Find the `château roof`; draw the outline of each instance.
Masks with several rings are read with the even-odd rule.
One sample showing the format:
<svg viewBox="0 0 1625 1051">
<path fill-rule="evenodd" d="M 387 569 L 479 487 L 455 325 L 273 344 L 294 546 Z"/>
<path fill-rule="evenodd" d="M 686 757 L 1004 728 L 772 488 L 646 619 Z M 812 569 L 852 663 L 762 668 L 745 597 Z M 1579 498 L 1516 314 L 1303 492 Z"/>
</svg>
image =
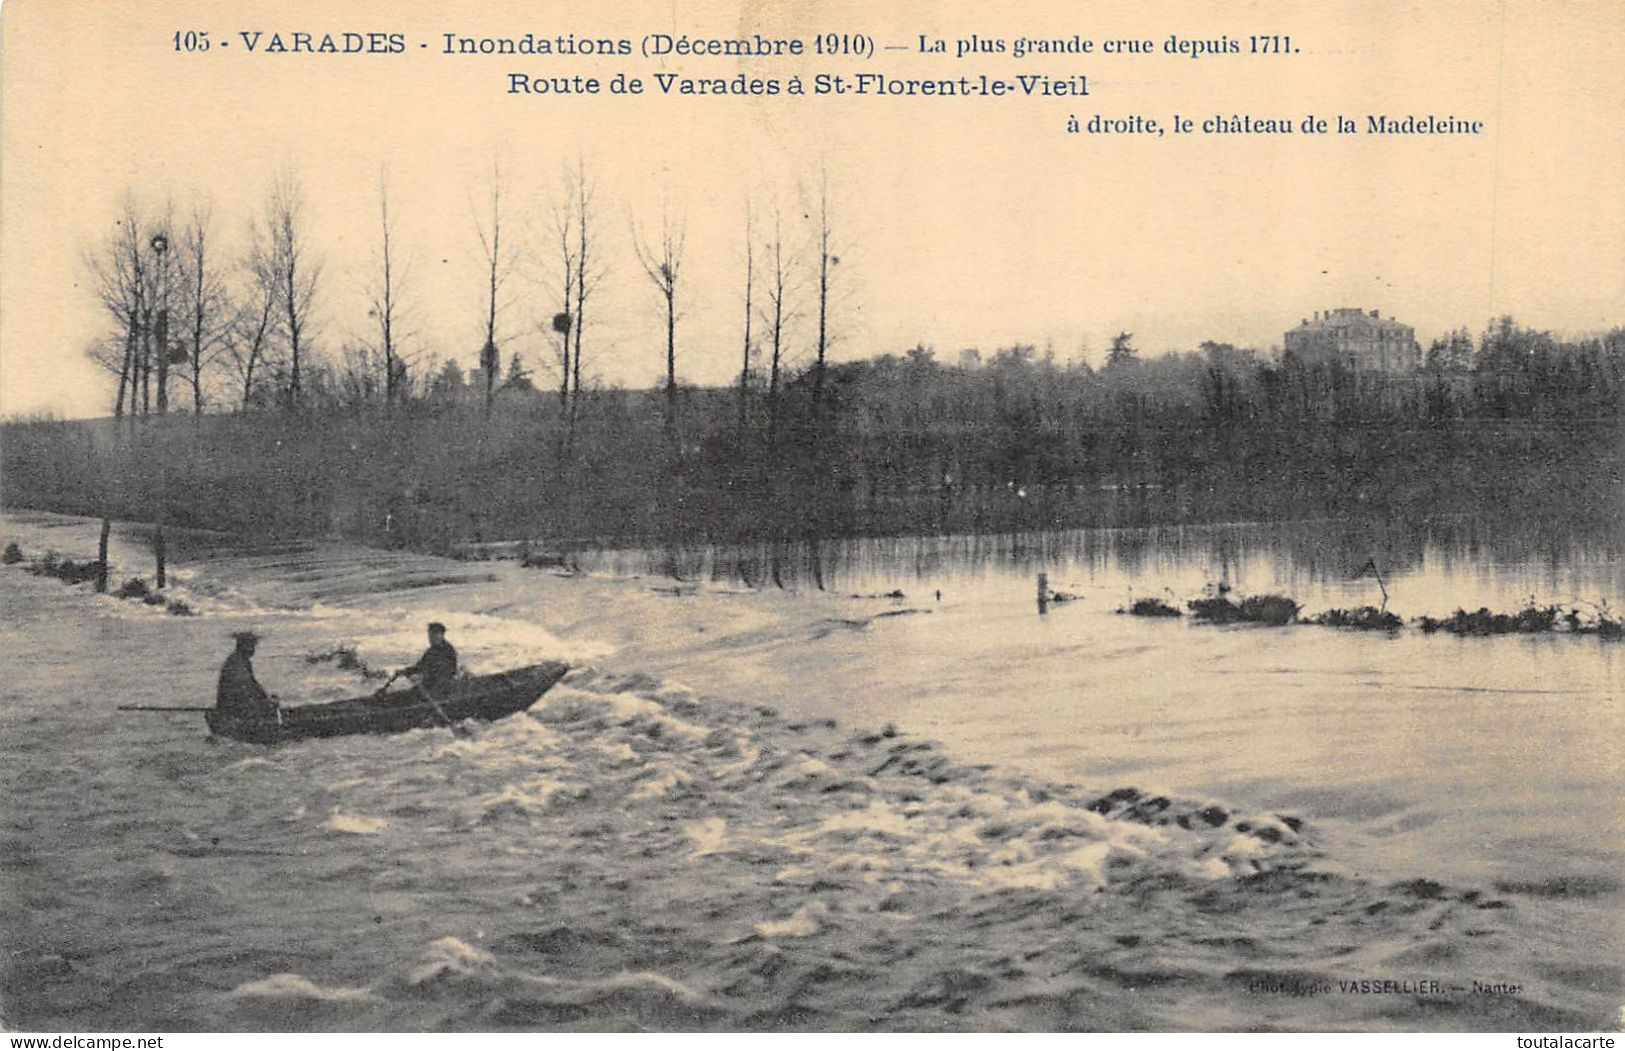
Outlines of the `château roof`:
<svg viewBox="0 0 1625 1051">
<path fill-rule="evenodd" d="M 1316 313 L 1313 320 L 1305 318 L 1297 330 L 1321 331 L 1346 330 L 1355 328 L 1378 329 L 1392 331 L 1411 331 L 1411 326 L 1405 325 L 1392 318 L 1382 318 L 1376 310 L 1368 312 L 1359 308 L 1338 308 Z"/>
</svg>

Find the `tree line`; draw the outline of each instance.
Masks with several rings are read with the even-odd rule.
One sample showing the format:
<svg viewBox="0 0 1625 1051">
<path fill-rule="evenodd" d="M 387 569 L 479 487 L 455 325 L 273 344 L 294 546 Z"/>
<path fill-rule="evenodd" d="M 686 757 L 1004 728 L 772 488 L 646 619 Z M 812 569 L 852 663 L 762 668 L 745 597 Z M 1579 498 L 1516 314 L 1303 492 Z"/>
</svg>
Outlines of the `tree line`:
<svg viewBox="0 0 1625 1051">
<path fill-rule="evenodd" d="M 820 538 L 1421 511 L 1561 507 L 1581 515 L 1609 511 L 1596 479 L 1618 469 L 1625 330 L 1568 341 L 1499 317 L 1475 336 L 1463 327 L 1432 343 L 1418 372 L 1382 373 L 1214 342 L 1162 356 L 1142 356 L 1129 332 L 1116 333 L 1100 369 L 1025 344 L 939 356 L 930 346 L 831 362 L 846 291 L 828 179 L 796 187 L 793 211 L 742 202 L 736 383 L 701 388 L 680 382 L 689 274 L 684 216 L 666 200 L 656 227 L 627 223 L 636 269 L 658 314 L 663 381 L 644 391 L 596 381 L 598 304 L 616 247 L 597 182 L 581 161 L 562 170 L 541 230 L 528 246 L 501 167 L 493 162 L 474 206 L 469 239 L 477 248 L 482 343 L 476 368 L 437 358 L 415 328 L 418 289 L 385 169 L 379 173 L 364 337 L 346 340 L 335 357 L 321 304 L 332 288 L 307 200 L 294 174 L 280 174 L 232 242 L 206 204 L 153 207 L 128 194 L 113 232 L 84 256 L 107 326 L 89 351 L 112 377 L 112 420 L 78 425 L 41 421 L 7 424 L 0 494 L 6 502 L 103 516 L 103 547 L 111 517 L 152 522 L 159 587 L 163 587 L 166 524 L 261 536 L 311 536 L 335 531 L 377 543 L 446 551 L 484 540 L 523 539 L 549 544 L 711 542 L 817 545 Z M 525 366 L 514 334 L 533 325 L 550 349 L 551 384 Z"/>
<path fill-rule="evenodd" d="M 535 395 L 536 379 L 515 350 L 502 373 L 503 346 L 542 315 L 557 378 L 556 456 L 568 456 L 580 426 L 582 398 L 601 392 L 587 366 L 596 294 L 610 271 L 605 217 L 596 181 L 581 161 L 563 170 L 550 204 L 545 243 L 523 249 L 515 235 L 514 210 L 500 163 L 493 162 L 471 225 L 482 266 L 483 339 L 477 367 L 466 377 L 455 356 L 440 360 L 412 326 L 417 295 L 409 252 L 403 247 L 387 168 L 378 175 L 373 260 L 366 280 L 367 336 L 347 339 L 332 355 L 322 308 L 332 289 L 306 193 L 291 170 L 277 175 L 236 238 L 227 237 L 207 201 L 153 204 L 130 191 L 108 236 L 85 251 L 83 262 L 106 323 L 87 353 L 112 376 L 112 446 L 97 452 L 102 462 L 70 473 L 82 485 L 96 477 L 104 516 L 102 564 L 111 511 L 152 521 L 159 587 L 165 582 L 164 527 L 171 515 L 192 516 L 188 487 L 218 434 L 294 429 L 318 434 L 313 415 L 376 408 L 386 417 L 410 409 L 479 403 L 487 425 L 476 432 L 480 451 L 496 447 L 489 422 L 499 394 Z M 797 212 L 813 225 L 809 237 L 775 204 L 770 235 L 764 239 L 751 201 L 744 208 L 743 334 L 738 389 L 741 426 L 753 397 L 764 399 L 774 429 L 792 361 L 791 323 L 816 308 L 816 339 L 808 351 L 820 388 L 830 346 L 834 251 L 827 180 L 812 190 L 800 185 Z M 684 219 L 666 207 L 653 234 L 630 224 L 639 267 L 662 306 L 665 368 L 661 456 L 678 454 L 679 324 L 684 312 Z M 296 529 L 313 528 L 311 493 L 272 488 L 277 508 L 306 508 Z M 183 438 L 167 427 L 172 408 L 184 408 L 192 424 Z M 548 276 L 522 289 L 521 257 Z M 237 521 L 262 532 L 266 519 L 287 520 L 281 510 Z M 318 442 L 290 434 L 287 441 L 325 455 Z M 661 487 L 661 502 L 682 501 L 669 485 Z M 246 429 L 224 419 L 238 415 L 256 421 Z M 804 294 L 808 277 L 817 280 L 816 298 Z M 816 248 L 817 259 L 807 264 L 803 242 Z M 190 392 L 185 403 L 170 403 L 178 389 Z M 318 472 L 301 474 L 313 486 Z"/>
<path fill-rule="evenodd" d="M 451 552 L 481 541 L 523 540 L 561 550 L 577 545 L 750 544 L 817 552 L 819 541 L 846 536 L 1010 532 L 1059 527 L 1361 515 L 1392 517 L 1457 512 L 1560 514 L 1598 520 L 1618 513 L 1604 479 L 1619 475 L 1625 386 L 1625 330 L 1565 341 L 1502 317 L 1474 336 L 1460 330 L 1433 343 L 1418 372 L 1386 375 L 1209 342 L 1185 352 L 1144 358 L 1122 332 L 1102 368 L 1057 360 L 1029 344 L 942 359 L 927 346 L 840 363 L 744 358 L 738 386 L 599 387 L 560 393 L 522 384 L 427 389 L 392 405 L 387 394 L 337 400 L 297 412 L 210 413 L 202 426 L 148 427 L 146 441 L 118 440 L 118 424 L 12 423 L 4 436 L 4 499 L 9 503 L 282 538 L 340 533 L 375 543 Z M 757 277 L 772 320 L 774 267 Z M 648 264 L 658 274 L 667 254 L 658 238 Z"/>
<path fill-rule="evenodd" d="M 112 378 L 112 416 L 133 423 L 184 407 L 193 417 L 219 411 L 314 411 L 376 402 L 388 410 L 410 402 L 459 396 L 472 387 L 487 413 L 503 390 L 533 391 L 542 383 L 515 347 L 545 345 L 559 405 L 569 421 L 578 418 L 583 391 L 594 386 L 592 331 L 597 327 L 596 298 L 611 270 L 615 245 L 597 181 L 583 161 L 563 168 L 541 216 L 518 214 L 500 162 L 493 162 L 478 192 L 468 240 L 478 249 L 482 338 L 476 366 L 466 373 L 455 354 L 442 355 L 414 324 L 423 300 L 386 168 L 376 185 L 373 245 L 364 283 L 366 320 L 335 341 L 326 305 L 334 293 L 309 201 L 293 171 L 279 173 L 234 237 L 204 199 L 183 206 L 127 192 L 110 234 L 85 250 L 83 263 L 106 322 L 87 352 Z M 754 201 L 744 201 L 740 241 L 744 256 L 739 391 L 745 401 L 758 371 L 762 396 L 774 401 L 793 362 L 825 367 L 831 343 L 837 250 L 826 178 L 795 185 L 789 223 L 781 200 L 773 203 L 768 223 Z M 637 269 L 660 309 L 667 407 L 674 410 L 684 343 L 686 223 L 667 201 L 655 230 L 628 223 Z M 170 405 L 177 387 L 187 391 L 186 404 Z"/>
</svg>

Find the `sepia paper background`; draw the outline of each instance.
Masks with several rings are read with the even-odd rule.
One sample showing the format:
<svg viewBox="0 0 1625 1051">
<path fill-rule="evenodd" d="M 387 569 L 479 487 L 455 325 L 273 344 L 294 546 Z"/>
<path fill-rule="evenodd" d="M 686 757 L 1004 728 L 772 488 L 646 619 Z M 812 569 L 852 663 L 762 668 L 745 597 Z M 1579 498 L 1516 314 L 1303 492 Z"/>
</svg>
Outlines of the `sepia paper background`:
<svg viewBox="0 0 1625 1051">
<path fill-rule="evenodd" d="M 500 189 L 506 236 L 519 246 L 496 335 L 505 358 L 519 354 L 545 390 L 557 384 L 550 322 L 555 311 L 553 213 L 571 171 L 588 171 L 594 184 L 605 273 L 593 304 L 588 387 L 653 388 L 665 378 L 664 305 L 646 280 L 634 242 L 651 239 L 671 219 L 686 231 L 681 356 L 676 364 L 684 384 L 725 386 L 737 380 L 748 218 L 756 251 L 778 221 L 798 255 L 804 282 L 809 219 L 827 202 L 834 272 L 828 324 L 836 363 L 925 347 L 942 363 L 1027 344 L 1055 362 L 1101 366 L 1117 333 L 1131 334 L 1142 357 L 1194 351 L 1205 341 L 1258 350 L 1260 362 L 1279 349 L 1284 332 L 1318 312 L 1355 306 L 1412 325 L 1421 347 L 1460 328 L 1476 333 L 1509 314 L 1529 328 L 1579 340 L 1625 321 L 1625 8 L 1617 0 L 1341 0 L 1321 2 L 903 2 L 876 5 L 858 0 L 609 4 L 572 0 L 541 3 L 128 2 L 128 0 L 11 0 L 0 9 L 0 417 L 111 415 L 116 380 L 85 351 L 108 331 L 86 262 L 114 230 L 127 199 L 147 215 L 207 204 L 230 263 L 278 178 L 295 178 L 303 189 L 312 243 L 325 268 L 312 326 L 312 353 L 330 360 L 371 338 L 380 179 L 386 179 L 402 258 L 405 351 L 420 376 L 448 361 L 473 367 L 485 338 L 485 276 L 478 229 Z M 1469 998 L 1424 1003 L 1395 1021 L 1367 1001 L 1249 1001 L 1236 988 L 1258 940 L 1297 949 L 1298 935 L 1238 880 L 1229 888 L 1254 927 L 1232 943 L 1201 941 L 1211 916 L 1198 907 L 1118 912 L 1132 934 L 1068 913 L 1087 981 L 1135 994 L 1062 996 L 1047 987 L 1003 1017 L 1033 1028 L 1064 1028 L 1076 1008 L 1090 1028 L 1553 1027 L 1601 1018 L 1619 984 L 1617 883 L 1590 870 L 1618 857 L 1618 807 L 1602 786 L 1619 771 L 1618 738 L 1567 730 L 1591 725 L 1579 704 L 1552 720 L 1541 691 L 1584 698 L 1617 722 L 1618 659 L 1595 648 L 1571 664 L 1543 649 L 1549 663 L 1532 672 L 1528 650 L 1446 651 L 1456 639 L 1407 637 L 1402 660 L 1337 641 L 1329 658 L 1300 641 L 1287 659 L 1292 678 L 1278 697 L 1222 677 L 1239 664 L 1272 688 L 1280 636 L 1203 635 L 1189 652 L 1149 643 L 1115 605 L 1138 593 L 1231 586 L 1231 573 L 1250 559 L 1257 584 L 1273 558 L 1329 602 L 1376 603 L 1363 561 L 1416 573 L 1415 611 L 1446 614 L 1462 593 L 1520 602 L 1551 547 L 1551 598 L 1592 600 L 1617 579 L 1617 543 L 1496 521 L 1516 559 L 1457 521 L 1440 528 L 1445 539 L 1383 523 L 1265 522 L 1255 533 L 1218 528 L 1193 540 L 1180 526 L 1155 536 L 1156 559 L 1128 540 L 1095 533 L 1049 534 L 1056 548 L 1027 548 L 1014 525 L 970 538 L 926 536 L 916 565 L 955 565 L 942 582 L 909 584 L 912 607 L 854 555 L 849 578 L 825 595 L 823 578 L 788 597 L 759 582 L 691 604 L 674 617 L 665 605 L 696 597 L 679 585 L 645 581 L 654 557 L 619 576 L 624 552 L 593 552 L 604 579 L 585 572 L 564 581 L 510 565 L 485 573 L 407 548 L 375 553 L 399 592 L 382 614 L 366 589 L 343 591 L 375 570 L 374 553 L 313 540 L 315 570 L 286 576 L 221 555 L 209 569 L 249 594 L 286 602 L 208 609 L 181 645 L 120 609 L 86 600 L 69 611 L 86 646 L 126 649 L 152 688 L 206 699 L 226 627 L 258 630 L 270 621 L 284 680 L 313 671 L 307 653 L 360 635 L 379 664 L 406 662 L 419 644 L 417 620 L 451 618 L 457 642 L 500 669 L 581 624 L 613 641 L 621 665 L 570 683 L 572 703 L 643 704 L 691 702 L 671 681 L 703 671 L 702 696 L 726 698 L 720 725 L 743 741 L 747 730 L 788 753 L 851 756 L 859 747 L 816 718 L 835 710 L 864 748 L 902 748 L 892 718 L 946 741 L 957 758 L 974 761 L 985 739 L 1031 762 L 1038 776 L 1068 780 L 1066 747 L 1087 739 L 1099 745 L 1092 770 L 1103 792 L 1118 783 L 1111 749 L 1129 741 L 1152 779 L 1178 783 L 1193 768 L 1242 801 L 1216 824 L 1245 815 L 1282 740 L 1292 745 L 1296 772 L 1357 768 L 1337 789 L 1308 786 L 1305 806 L 1370 836 L 1365 857 L 1381 857 L 1385 871 L 1338 872 L 1317 909 L 1349 928 L 1351 953 L 1368 916 L 1392 940 L 1359 964 L 1385 980 L 1416 963 L 1443 974 L 1469 951 L 1502 960 L 1492 939 L 1472 941 L 1504 913 L 1495 865 L 1475 854 L 1443 875 L 1473 890 L 1436 884 L 1439 844 L 1478 834 L 1437 814 L 1480 812 L 1527 865 L 1553 844 L 1582 877 L 1553 887 L 1530 878 L 1502 882 L 1541 923 L 1495 930 L 1551 985 L 1490 1015 Z M 221 996 L 204 1000 L 193 945 L 182 945 L 171 981 L 185 1022 L 277 1029 L 288 999 L 312 1011 L 310 1026 L 344 1029 L 392 1024 L 360 991 L 406 989 L 410 1027 L 481 1028 L 484 914 L 460 927 L 414 913 L 374 974 L 329 974 L 348 942 L 315 961 L 277 956 L 275 914 L 247 945 L 267 958 L 229 957 L 234 971 Z M 881 72 L 899 78 L 1088 76 L 1087 98 L 663 97 L 651 82 L 657 70 L 714 78 Z M 750 59 L 453 56 L 441 53 L 442 37 L 626 37 L 636 43 L 647 33 L 810 38 L 819 33 L 865 34 L 882 49 L 869 58 Z M 1360 134 L 1160 136 L 1069 133 L 1069 119 L 1351 118 Z M 710 948 L 729 959 L 742 987 L 761 969 L 748 957 L 766 937 L 817 928 L 823 901 L 717 920 L 685 899 L 704 924 L 726 927 Z M 149 739 L 128 734 L 106 711 L 93 729 L 121 748 L 159 753 L 180 772 L 163 784 L 177 813 L 205 795 L 184 780 L 219 753 L 199 753 L 202 730 L 139 723 Z M 394 801 L 365 795 L 422 788 L 384 780 L 397 762 L 394 753 L 347 782 L 376 815 L 298 811 L 315 857 L 343 854 L 334 837 L 374 835 Z M 973 36 L 1150 40 L 1152 55 L 952 55 L 956 41 Z M 404 54 L 250 54 L 240 34 L 401 33 Z M 1159 952 L 1163 921 L 1190 925 L 1191 966 L 1170 979 L 1140 983 L 1134 971 L 1087 971 L 1103 952 Z M 642 97 L 517 97 L 506 93 L 508 73 L 644 78 Z M 1097 618 L 1049 619 L 1041 630 L 1032 611 L 1032 571 L 1060 563 L 1092 575 L 1079 613 Z M 991 686 L 964 719 L 935 693 L 968 660 L 993 680 L 998 660 L 1034 689 L 1008 702 Z M 488 794 L 427 793 L 423 811 L 464 832 L 463 810 L 506 793 L 510 758 L 536 742 L 489 748 Z M 1292 55 L 1170 55 L 1162 47 L 1171 34 L 1187 40 L 1289 35 Z M 1420 115 L 1484 122 L 1482 134 L 1371 136 L 1367 115 Z M 23 515 L 14 523 L 33 553 L 70 536 L 88 553 L 96 523 Z M 1189 738 L 1157 736 L 1180 718 L 1202 719 L 1215 682 L 1228 687 L 1250 735 L 1201 723 Z M 661 847 L 750 883 L 713 856 L 706 827 L 661 828 Z M 807 287 L 790 322 L 787 369 L 808 366 L 817 319 Z M 940 931 L 960 934 L 959 887 L 934 888 L 882 918 L 936 905 Z M 191 842 L 175 850 L 166 825 L 131 865 L 169 866 L 171 856 L 217 864 L 209 850 Z M 476 990 L 467 1006 L 400 978 L 440 965 Z M 351 525 L 395 540 L 396 512 L 421 492 L 382 508 L 357 498 Z M 1444 949 L 1404 909 L 1452 908 L 1463 933 Z M 146 573 L 146 523 L 119 527 L 114 554 Z M 484 855 L 452 873 L 443 903 L 485 890 Z M 700 636 L 794 641 L 690 659 Z M 1015 953 L 1052 932 L 1023 914 L 999 928 Z M 715 1028 L 749 1028 L 750 992 L 701 1020 Z M 76 971 L 49 943 L 30 957 L 45 983 Z M 151 1017 L 139 970 L 111 1017 Z M 743 825 L 762 798 L 755 788 L 715 790 L 717 807 L 738 807 Z M 111 671 L 73 662 L 80 690 L 112 697 Z M 899 1026 L 958 1028 L 962 1019 L 914 1004 Z M 929 798 L 945 814 L 943 844 L 977 838 L 959 827 L 950 790 Z M 615 790 L 643 801 L 641 776 L 599 757 Z M 1497 795 L 1498 779 L 1542 775 L 1525 813 L 1523 798 Z M 500 624 L 485 620 L 489 587 L 522 612 Z M 811 1027 L 880 1025 L 861 1012 L 813 1016 Z M 667 859 L 653 847 L 640 856 L 647 885 L 667 878 Z M 214 46 L 205 54 L 176 51 L 175 36 L 207 30 Z M 420 741 L 414 771 L 462 758 Z M 1213 812 L 1206 800 L 1177 800 L 1186 830 Z M 983 488 L 1020 509 L 1027 490 L 995 478 Z M 243 864 L 270 900 L 278 862 Z M 296 757 L 277 769 L 291 784 L 322 784 Z M 605 1017 L 681 1029 L 694 1015 Z M 1617 478 L 1582 479 L 1576 488 L 1604 502 Z M 1130 483 L 1099 482 L 1100 500 L 1129 502 Z M 800 494 L 766 489 L 780 513 L 798 514 Z M 673 893 L 703 897 L 706 878 L 671 879 Z M 629 703 L 610 680 L 625 672 L 645 691 Z M 1395 797 L 1420 813 L 1413 827 L 1384 809 Z M 1341 966 L 1339 935 L 1321 934 L 1331 970 Z M 921 36 L 946 40 L 948 56 L 919 54 Z M 1360 703 L 1401 699 L 1364 725 Z M 1205 983 L 1207 1006 L 1185 1000 L 1182 982 Z M 861 1002 L 871 979 L 847 975 L 846 995 Z M 48 718 L 90 717 L 62 697 Z M 891 621 L 891 636 L 869 629 L 898 612 L 935 614 Z M 48 700 L 57 669 L 31 668 Z M 133 762 L 128 783 L 145 792 L 149 771 Z M 785 706 L 781 723 L 760 722 L 761 705 Z M 109 881 L 125 878 L 122 858 L 103 858 Z M 456 576 L 445 614 L 438 588 L 443 573 Z M 79 917 L 79 898 L 41 906 Z M 221 771 L 227 779 L 273 776 L 254 769 Z M 343 927 L 312 923 L 321 937 L 344 938 Z M 519 537 L 481 537 L 478 522 L 457 543 Z M 300 1000 L 313 981 L 337 991 Z M 1493 970 L 1457 976 L 1510 983 Z M 425 850 L 405 870 L 442 860 Z M 304 424 L 266 413 L 270 428 Z M 59 595 L 28 591 L 40 609 Z"/>
</svg>

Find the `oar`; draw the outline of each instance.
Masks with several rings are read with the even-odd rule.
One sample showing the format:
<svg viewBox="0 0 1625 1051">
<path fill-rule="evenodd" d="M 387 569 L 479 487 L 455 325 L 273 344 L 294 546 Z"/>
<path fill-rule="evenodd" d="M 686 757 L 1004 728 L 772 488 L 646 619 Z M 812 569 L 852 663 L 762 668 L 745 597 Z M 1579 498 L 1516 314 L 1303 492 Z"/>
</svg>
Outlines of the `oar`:
<svg viewBox="0 0 1625 1051">
<path fill-rule="evenodd" d="M 214 712 L 218 710 L 215 706 L 162 706 L 120 705 L 115 708 L 119 711 L 160 712 L 175 713 Z M 279 705 L 274 711 L 275 720 L 278 726 L 283 725 L 283 712 Z M 278 699 L 273 696 L 272 700 Z"/>
<path fill-rule="evenodd" d="M 465 738 L 472 736 L 469 731 L 452 721 L 439 704 L 429 693 L 419 681 L 412 680 L 413 688 L 420 693 L 440 717 L 451 732 L 456 736 Z"/>
<path fill-rule="evenodd" d="M 444 711 L 421 684 L 415 680 L 411 680 L 414 689 L 422 695 L 441 718 L 448 728 L 457 736 L 469 736 L 467 732 L 452 722 Z M 403 672 L 397 671 L 390 676 L 377 692 L 380 696 L 387 691 L 388 687 L 401 676 Z"/>
</svg>

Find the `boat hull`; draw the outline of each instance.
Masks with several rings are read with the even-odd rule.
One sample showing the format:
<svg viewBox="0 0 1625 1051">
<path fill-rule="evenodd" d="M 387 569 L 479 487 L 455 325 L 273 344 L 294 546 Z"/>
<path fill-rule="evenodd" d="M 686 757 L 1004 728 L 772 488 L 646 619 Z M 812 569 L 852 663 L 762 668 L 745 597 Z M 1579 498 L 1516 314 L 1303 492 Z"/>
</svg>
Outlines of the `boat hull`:
<svg viewBox="0 0 1625 1051">
<path fill-rule="evenodd" d="M 456 723 L 469 719 L 492 721 L 528 708 L 569 671 L 568 664 L 548 662 L 490 675 L 461 678 L 435 689 L 432 703 L 418 687 L 321 704 L 282 708 L 278 719 L 231 717 L 210 709 L 204 714 L 210 730 L 215 735 L 258 744 L 275 744 L 302 739 L 365 734 L 389 734 Z"/>
</svg>

